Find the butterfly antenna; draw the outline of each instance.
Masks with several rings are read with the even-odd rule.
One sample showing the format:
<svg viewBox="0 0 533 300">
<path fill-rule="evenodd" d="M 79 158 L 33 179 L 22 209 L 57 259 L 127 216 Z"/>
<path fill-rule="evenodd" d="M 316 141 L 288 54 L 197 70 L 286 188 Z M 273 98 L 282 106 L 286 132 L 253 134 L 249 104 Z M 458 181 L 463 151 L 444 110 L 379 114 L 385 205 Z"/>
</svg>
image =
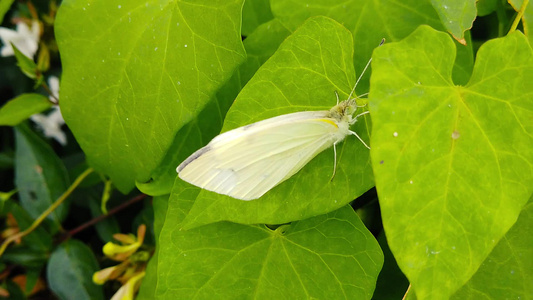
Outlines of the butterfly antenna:
<svg viewBox="0 0 533 300">
<path fill-rule="evenodd" d="M 356 88 L 359 82 L 363 76 L 370 65 L 372 58 L 370 58 L 356 82 L 348 97 L 348 101 L 349 100 L 355 91 Z M 385 40 L 384 38 L 383 38 L 378 46 L 378 47 L 384 44 Z"/>
</svg>

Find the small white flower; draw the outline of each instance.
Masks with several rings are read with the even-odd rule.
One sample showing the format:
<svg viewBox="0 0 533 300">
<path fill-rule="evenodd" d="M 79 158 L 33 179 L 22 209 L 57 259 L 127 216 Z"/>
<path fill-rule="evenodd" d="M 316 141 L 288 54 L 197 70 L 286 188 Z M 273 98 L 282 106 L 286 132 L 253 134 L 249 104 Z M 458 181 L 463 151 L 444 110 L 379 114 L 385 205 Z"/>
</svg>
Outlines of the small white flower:
<svg viewBox="0 0 533 300">
<path fill-rule="evenodd" d="M 0 51 L 0 55 L 5 57 L 14 55 L 14 51 L 11 43 L 13 43 L 23 54 L 32 59 L 37 51 L 40 33 L 40 25 L 37 20 L 32 21 L 31 29 L 25 22 L 19 22 L 16 27 L 16 31 L 8 28 L 0 27 L 0 38 L 3 44 L 4 45 Z"/>
<path fill-rule="evenodd" d="M 59 98 L 59 81 L 58 77 L 54 76 L 50 76 L 48 80 L 48 85 L 50 90 L 52 94 L 49 98 L 52 102 L 55 102 L 57 98 L 58 100 Z"/>
<path fill-rule="evenodd" d="M 64 146 L 67 142 L 66 138 L 66 134 L 61 130 L 61 126 L 66 123 L 65 122 L 62 116 L 59 105 L 53 105 L 51 112 L 46 115 L 44 114 L 35 114 L 31 116 L 31 120 L 36 123 L 38 127 L 42 130 L 44 135 L 49 138 L 53 138 L 59 143 Z M 51 76 L 48 81 L 50 89 L 53 95 L 59 100 L 59 81 L 57 77 Z M 51 101 L 55 101 L 55 99 L 50 96 Z"/>
</svg>

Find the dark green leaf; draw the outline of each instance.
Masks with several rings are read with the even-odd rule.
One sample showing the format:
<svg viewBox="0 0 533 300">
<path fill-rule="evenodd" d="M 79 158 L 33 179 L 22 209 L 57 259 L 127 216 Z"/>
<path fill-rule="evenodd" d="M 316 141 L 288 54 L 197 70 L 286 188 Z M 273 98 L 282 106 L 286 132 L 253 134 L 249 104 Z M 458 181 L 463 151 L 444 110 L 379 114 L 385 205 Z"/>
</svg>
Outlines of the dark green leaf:
<svg viewBox="0 0 533 300">
<path fill-rule="evenodd" d="M 42 112 L 51 107 L 52 103 L 48 99 L 48 98 L 40 94 L 30 93 L 32 94 L 24 94 L 17 97 L 11 100 L 4 105 L 0 110 L 0 125 L 14 126 L 27 119 L 32 115 L 38 113 Z"/>
<path fill-rule="evenodd" d="M 231 129 L 271 117 L 304 110 L 328 110 L 336 104 L 335 92 L 339 92 L 339 97 L 346 99 L 355 81 L 352 59 L 353 46 L 350 32 L 333 20 L 323 17 L 316 17 L 307 22 L 281 45 L 278 50 L 260 69 L 244 88 L 229 111 L 225 120 L 223 131 Z M 224 220 L 234 221 L 240 223 L 255 224 L 259 223 L 280 224 L 330 212 L 343 206 L 365 192 L 373 186 L 373 177 L 369 162 L 369 151 L 354 137 L 348 137 L 344 143 L 337 145 L 337 171 L 335 177 L 331 180 L 334 162 L 333 149 L 329 149 L 320 154 L 296 174 L 255 201 L 243 201 L 204 190 L 201 191 L 190 213 L 184 223 L 184 228 Z M 174 191 L 179 191 L 180 197 L 192 201 L 191 196 L 196 197 L 196 193 L 189 190 L 196 188 L 177 179 Z M 368 130 L 364 120 L 357 122 L 353 128 L 364 140 L 368 140 Z"/>
<path fill-rule="evenodd" d="M 24 124 L 15 127 L 16 151 L 15 182 L 19 192 L 22 207 L 35 219 L 43 212 L 65 192 L 69 185 L 69 182 L 66 169 L 51 147 L 40 138 Z M 64 203 L 48 216 L 52 220 L 59 224 L 67 214 L 68 206 Z"/>
<path fill-rule="evenodd" d="M 28 268 L 36 268 L 43 267 L 46 263 L 50 254 L 42 249 L 37 249 L 40 247 L 32 244 L 27 246 L 10 246 L 2 256 L 2 260 L 10 263 L 15 265 L 22 266 Z M 31 241 L 29 239 L 25 239 L 25 242 L 29 243 Z"/>
<path fill-rule="evenodd" d="M 99 267 L 95 257 L 90 248 L 80 241 L 74 240 L 69 240 L 58 246 L 51 256 L 47 266 L 47 278 L 50 289 L 61 299 L 75 299 L 79 300 L 90 299 L 104 299 L 102 289 L 102 287 L 97 285 L 92 282 L 93 273 L 97 271 Z"/>
<path fill-rule="evenodd" d="M 46 231 L 43 226 L 38 227 L 32 232 L 23 238 L 24 245 L 30 248 L 33 251 L 27 251 L 33 253 L 47 253 L 41 255 L 47 256 L 52 246 L 52 238 L 49 232 Z M 34 220 L 32 219 L 24 209 L 17 204 L 9 200 L 6 204 L 6 210 L 13 214 L 21 231 L 22 231 L 30 227 Z M 38 256 L 42 254 L 38 254 L 34 256 Z"/>
<path fill-rule="evenodd" d="M 240 33 L 240 24 L 242 0 L 223 1 L 181 2 L 172 1 L 148 2 L 141 0 L 131 0 L 120 4 L 108 1 L 71 1 L 63 2 L 58 13 L 56 25 L 56 34 L 64 70 L 62 78 L 61 94 L 62 114 L 93 167 L 109 175 L 120 191 L 127 192 L 134 186 L 134 181 L 146 182 L 163 158 L 178 131 L 198 114 L 215 93 L 231 76 L 235 69 L 245 58 Z"/>
<path fill-rule="evenodd" d="M 533 96 L 533 87 L 528 79 L 533 77 L 533 55 L 525 37 L 518 31 L 504 38 L 489 41 L 479 49 L 472 77 L 466 87 L 453 85 L 451 75 L 455 52 L 452 40 L 445 34 L 425 26 L 420 28 L 402 42 L 382 46 L 374 51 L 373 70 L 369 100 L 373 126 L 371 143 L 372 161 L 383 219 L 390 247 L 403 271 L 409 279 L 419 299 L 447 299 L 473 275 L 498 242 L 514 223 L 533 190 L 533 104 L 530 100 Z"/>
</svg>

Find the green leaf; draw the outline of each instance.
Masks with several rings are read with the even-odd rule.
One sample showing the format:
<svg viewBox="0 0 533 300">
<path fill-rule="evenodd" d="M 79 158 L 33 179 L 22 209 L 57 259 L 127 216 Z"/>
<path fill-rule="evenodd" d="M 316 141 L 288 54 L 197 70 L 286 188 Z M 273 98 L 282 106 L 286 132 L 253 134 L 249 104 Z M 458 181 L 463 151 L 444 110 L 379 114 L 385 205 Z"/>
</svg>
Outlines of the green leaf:
<svg viewBox="0 0 533 300">
<path fill-rule="evenodd" d="M 533 202 L 530 198 L 529 204 L 522 211 L 517 221 L 514 225 L 500 241 L 469 282 L 458 291 L 452 298 L 457 300 L 468 299 L 529 299 L 533 294 L 533 287 L 531 284 L 533 280 L 533 239 L 530 238 L 533 231 Z"/>
<path fill-rule="evenodd" d="M 247 37 L 260 25 L 269 21 L 273 19 L 272 13 L 270 9 L 270 4 L 269 0 L 246 0 L 243 5 L 242 18 L 242 25 L 241 34 Z"/>
<path fill-rule="evenodd" d="M 15 174 L 15 183 L 19 192 L 22 207 L 29 213 L 31 217 L 36 218 L 42 213 L 65 192 L 69 185 L 69 181 L 66 169 L 51 147 L 33 132 L 25 123 L 16 127 L 15 128 L 16 153 Z M 59 225 L 66 215 L 68 208 L 67 203 L 63 203 L 53 212 L 47 217 Z"/>
<path fill-rule="evenodd" d="M 476 0 L 431 0 L 432 5 L 433 5 L 446 29 L 459 41 L 463 44 L 467 44 L 464 38 L 464 33 L 471 28 L 477 14 Z"/>
<path fill-rule="evenodd" d="M 47 278 L 50 289 L 61 299 L 76 299 L 80 300 L 87 299 L 104 299 L 103 294 L 102 287 L 93 283 L 92 278 L 94 272 L 98 271 L 99 267 L 95 257 L 90 248 L 80 241 L 74 240 L 69 240 L 58 246 L 51 256 L 47 266 Z"/>
<path fill-rule="evenodd" d="M 220 86 L 226 82 L 245 57 L 240 34 L 240 24 L 242 0 L 222 1 L 178 2 L 173 1 L 147 2 L 143 0 L 127 1 L 121 4 L 104 0 L 88 1 L 64 1 L 59 9 L 55 28 L 63 66 L 61 102 L 63 116 L 93 167 L 109 175 L 120 191 L 127 192 L 133 187 L 135 181 L 146 182 L 155 168 L 159 165 L 178 131 L 201 111 Z"/>
<path fill-rule="evenodd" d="M 311 110 L 328 110 L 336 104 L 335 91 L 339 93 L 340 98 L 346 99 L 355 81 L 352 60 L 352 41 L 350 32 L 333 20 L 323 17 L 317 17 L 308 21 L 282 44 L 277 51 L 260 69 L 244 88 L 227 114 L 223 129 L 224 131 L 272 117 L 298 111 Z M 199 189 L 182 181 L 178 177 L 175 184 L 172 197 L 182 197 L 190 201 L 197 200 L 183 224 L 185 229 L 191 227 L 222 220 L 251 224 L 261 223 L 280 224 L 326 213 L 338 209 L 362 194 L 373 186 L 373 177 L 369 162 L 369 151 L 354 137 L 349 137 L 342 143 L 337 145 L 337 166 L 335 178 L 331 180 L 334 162 L 333 148 L 326 150 L 311 161 L 300 171 L 289 179 L 271 190 L 260 199 L 252 201 L 243 201 L 204 190 L 197 195 Z M 353 128 L 364 140 L 368 140 L 368 131 L 364 120 L 355 124 Z"/>
<path fill-rule="evenodd" d="M 52 103 L 48 99 L 48 98 L 40 94 L 30 93 L 21 95 L 11 100 L 4 105 L 0 110 L 0 125 L 14 126 L 27 119 L 33 114 L 40 113 L 51 107 Z"/>
<path fill-rule="evenodd" d="M 10 8 L 14 1 L 15 0 L 0 0 L 0 23 L 2 23 L 6 13 L 8 12 Z"/>
<path fill-rule="evenodd" d="M 354 51 L 354 65 L 357 74 L 361 73 L 373 51 L 384 37 L 388 43 L 400 40 L 412 33 L 419 25 L 426 24 L 437 29 L 444 29 L 438 15 L 429 0 L 405 0 L 400 3 L 383 0 L 370 1 L 348 0 L 341 3 L 333 3 L 328 0 L 315 1 L 311 2 L 307 0 L 271 0 L 273 15 L 292 31 L 299 27 L 305 20 L 313 16 L 321 15 L 330 17 L 342 24 L 353 33 L 355 46 Z M 468 47 L 460 47 L 457 54 L 464 59 L 458 60 L 453 72 L 454 80 L 470 76 L 473 61 L 472 56 L 472 45 L 468 43 Z M 357 91 L 361 93 L 369 92 L 369 82 L 371 72 L 367 72 L 358 85 Z"/>
<path fill-rule="evenodd" d="M 523 35 L 517 32 L 503 38 L 489 41 L 479 49 L 472 77 L 466 87 L 454 85 L 451 76 L 455 53 L 453 41 L 445 34 L 424 26 L 401 42 L 382 46 L 374 52 L 373 71 L 369 101 L 373 125 L 372 144 L 372 161 L 383 219 L 390 247 L 403 271 L 409 279 L 419 299 L 447 299 L 472 276 L 503 235 L 509 230 L 533 191 L 533 103 L 533 88 L 528 78 L 533 78 L 533 59 L 531 49 Z"/>
<path fill-rule="evenodd" d="M 15 246 L 8 248 L 2 256 L 2 261 L 11 263 L 11 264 L 25 267 L 26 268 L 38 268 L 43 266 L 47 263 L 48 259 L 49 253 L 40 249 L 34 245 L 29 245 L 28 247 L 22 246 Z"/>
<path fill-rule="evenodd" d="M 49 232 L 44 229 L 44 226 L 40 226 L 23 238 L 24 245 L 31 249 L 25 251 L 22 255 L 27 255 L 28 260 L 35 262 L 39 261 L 39 257 L 44 258 L 47 256 L 52 246 L 52 238 Z M 33 220 L 24 209 L 17 204 L 11 201 L 7 202 L 5 210 L 12 213 L 21 231 L 25 230 L 31 226 Z M 7 253 L 12 248 L 8 248 Z M 31 257 L 35 258 L 37 259 L 31 259 Z M 39 265 L 37 262 L 35 265 Z"/>
<path fill-rule="evenodd" d="M 21 52 L 20 51 L 12 42 L 11 45 L 14 51 L 17 62 L 17 64 L 23 73 L 27 76 L 32 79 L 36 79 L 37 77 L 37 67 L 34 61 L 30 58 L 29 58 Z"/>
<path fill-rule="evenodd" d="M 259 26 L 256 31 L 245 39 L 244 44 L 247 54 L 247 61 L 240 66 L 238 71 L 218 92 L 215 99 L 209 103 L 192 121 L 180 130 L 165 157 L 159 166 L 153 173 L 150 181 L 144 183 L 136 182 L 137 187 L 144 193 L 151 195 L 164 195 L 170 193 L 176 177 L 176 167 L 193 152 L 206 144 L 214 137 L 219 134 L 227 111 L 242 88 L 259 68 L 277 49 L 282 42 L 290 33 L 282 24 L 275 19 L 265 24 Z"/>
<path fill-rule="evenodd" d="M 160 237 L 160 246 L 158 271 L 159 275 L 156 296 L 162 299 L 210 299 L 215 295 L 220 299 L 302 299 L 306 298 L 323 299 L 370 299 L 375 286 L 375 282 L 383 261 L 383 256 L 376 241 L 364 226 L 350 206 L 345 206 L 339 210 L 320 216 L 282 226 L 272 230 L 264 226 L 241 225 L 227 222 L 212 224 L 187 231 L 180 231 L 176 218 L 167 218 Z M 179 207 L 173 205 L 171 198 L 168 215 L 179 216 Z"/>
<path fill-rule="evenodd" d="M 479 16 L 485 16 L 490 14 L 495 11 L 496 11 L 498 4 L 498 0 L 479 0 L 476 2 L 477 14 Z"/>
</svg>

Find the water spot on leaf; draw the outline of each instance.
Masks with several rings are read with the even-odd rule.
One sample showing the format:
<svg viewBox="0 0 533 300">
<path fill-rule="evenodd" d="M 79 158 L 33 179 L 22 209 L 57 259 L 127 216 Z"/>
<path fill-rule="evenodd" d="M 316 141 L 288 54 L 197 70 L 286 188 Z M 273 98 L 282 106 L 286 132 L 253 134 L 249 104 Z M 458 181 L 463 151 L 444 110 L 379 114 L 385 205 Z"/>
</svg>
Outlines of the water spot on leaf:
<svg viewBox="0 0 533 300">
<path fill-rule="evenodd" d="M 121 5 L 118 5 L 118 9 L 121 9 Z"/>
<path fill-rule="evenodd" d="M 394 137 L 397 137 L 398 135 L 397 131 L 396 133 L 395 131 L 393 134 Z"/>
</svg>

